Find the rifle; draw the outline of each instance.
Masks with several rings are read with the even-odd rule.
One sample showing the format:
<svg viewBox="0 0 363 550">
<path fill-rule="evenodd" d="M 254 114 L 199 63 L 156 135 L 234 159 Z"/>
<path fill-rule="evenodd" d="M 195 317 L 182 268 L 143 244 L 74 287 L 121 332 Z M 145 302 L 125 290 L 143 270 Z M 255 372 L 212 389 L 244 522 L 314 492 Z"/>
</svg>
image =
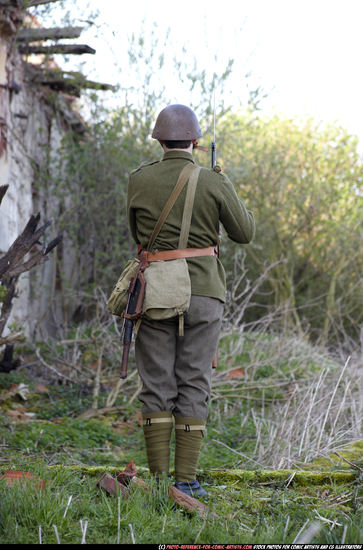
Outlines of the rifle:
<svg viewBox="0 0 363 550">
<path fill-rule="evenodd" d="M 121 372 L 120 377 L 124 380 L 127 376 L 127 370 L 129 353 L 131 344 L 135 321 L 141 317 L 142 312 L 142 308 L 145 292 L 146 283 L 143 272 L 147 265 L 143 262 L 141 257 L 140 265 L 136 275 L 131 279 L 128 290 L 128 300 L 126 309 L 123 315 L 124 320 L 122 329 L 123 341 L 123 350 L 121 366 Z"/>
<path fill-rule="evenodd" d="M 215 100 L 215 90 L 214 92 L 214 102 L 213 123 L 213 140 L 211 144 L 211 167 L 213 170 L 216 164 L 216 151 L 215 130 L 216 117 Z M 212 362 L 212 367 L 215 368 L 218 366 L 218 348 Z M 219 223 L 219 243 L 221 239 L 221 226 Z M 218 256 L 219 258 L 219 245 L 217 245 L 217 250 Z"/>
</svg>

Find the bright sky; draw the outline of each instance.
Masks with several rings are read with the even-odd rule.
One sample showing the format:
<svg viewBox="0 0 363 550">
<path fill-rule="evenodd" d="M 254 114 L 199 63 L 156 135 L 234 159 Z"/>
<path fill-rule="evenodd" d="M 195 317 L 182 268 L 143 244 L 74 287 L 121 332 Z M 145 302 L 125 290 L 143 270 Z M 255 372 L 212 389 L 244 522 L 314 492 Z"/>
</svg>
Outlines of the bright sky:
<svg viewBox="0 0 363 550">
<path fill-rule="evenodd" d="M 230 57 L 235 59 L 232 83 L 232 95 L 243 97 L 243 75 L 251 71 L 251 88 L 260 85 L 270 94 L 263 104 L 267 113 L 273 109 L 290 116 L 312 115 L 318 120 L 339 122 L 352 133 L 359 135 L 361 147 L 363 142 L 363 119 L 362 115 L 363 85 L 362 57 L 363 49 L 363 0 L 213 0 L 168 2 L 163 0 L 102 0 L 77 0 L 77 7 L 87 14 L 83 6 L 100 11 L 98 30 L 93 26 L 76 41 L 89 44 L 97 50 L 96 56 L 82 56 L 83 70 L 90 78 L 116 84 L 126 74 L 128 37 L 134 32 L 138 36 L 142 28 L 147 29 L 157 23 L 161 38 L 170 27 L 170 49 L 185 60 L 182 47 L 186 45 L 191 64 L 197 58 L 199 66 L 210 72 L 222 70 Z M 74 14 L 72 3 L 67 0 L 65 5 Z M 115 60 L 121 69 L 119 75 L 115 69 Z M 216 65 L 215 54 L 219 58 Z M 183 103 L 182 96 L 178 101 Z"/>
</svg>

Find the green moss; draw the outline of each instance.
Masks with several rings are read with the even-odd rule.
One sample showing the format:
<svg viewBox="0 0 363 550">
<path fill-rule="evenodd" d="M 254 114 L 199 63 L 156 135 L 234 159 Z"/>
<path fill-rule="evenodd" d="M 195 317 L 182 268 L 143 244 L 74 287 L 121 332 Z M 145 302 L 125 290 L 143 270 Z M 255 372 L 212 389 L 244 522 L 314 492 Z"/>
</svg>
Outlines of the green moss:
<svg viewBox="0 0 363 550">
<path fill-rule="evenodd" d="M 96 476 L 101 475 L 106 472 L 112 475 L 116 475 L 126 467 L 126 463 L 118 466 L 106 465 L 97 466 L 77 465 L 62 465 L 56 464 L 49 467 L 53 470 L 65 470 L 76 473 L 81 473 L 92 476 Z M 144 467 L 137 467 L 139 477 L 140 476 L 144 476 L 148 474 L 148 469 Z"/>
<path fill-rule="evenodd" d="M 356 441 L 351 443 L 350 443 L 343 448 L 338 450 L 338 455 L 334 452 L 330 453 L 325 456 L 321 456 L 315 459 L 308 464 L 302 467 L 308 468 L 313 470 L 317 469 L 322 470 L 330 470 L 338 468 L 341 470 L 354 470 L 358 471 L 359 468 L 363 469 L 363 441 Z M 356 468 L 353 468 L 355 464 Z"/>
<path fill-rule="evenodd" d="M 337 483 L 349 483 L 355 481 L 359 476 L 358 472 L 327 472 L 284 470 L 229 470 L 221 471 L 205 470 L 200 473 L 201 478 L 212 480 L 221 481 L 229 483 L 234 482 L 245 483 L 249 482 L 260 483 L 278 483 L 299 485 L 303 486 L 314 485 L 319 485 Z"/>
</svg>

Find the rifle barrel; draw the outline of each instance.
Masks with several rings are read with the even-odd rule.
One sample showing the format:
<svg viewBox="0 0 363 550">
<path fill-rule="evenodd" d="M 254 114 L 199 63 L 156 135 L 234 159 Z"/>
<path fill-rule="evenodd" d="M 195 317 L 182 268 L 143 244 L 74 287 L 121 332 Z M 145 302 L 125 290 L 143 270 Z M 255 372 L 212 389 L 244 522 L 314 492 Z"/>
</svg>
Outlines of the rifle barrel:
<svg viewBox="0 0 363 550">
<path fill-rule="evenodd" d="M 216 164 L 216 144 L 214 140 L 211 144 L 211 164 L 212 170 Z"/>
</svg>

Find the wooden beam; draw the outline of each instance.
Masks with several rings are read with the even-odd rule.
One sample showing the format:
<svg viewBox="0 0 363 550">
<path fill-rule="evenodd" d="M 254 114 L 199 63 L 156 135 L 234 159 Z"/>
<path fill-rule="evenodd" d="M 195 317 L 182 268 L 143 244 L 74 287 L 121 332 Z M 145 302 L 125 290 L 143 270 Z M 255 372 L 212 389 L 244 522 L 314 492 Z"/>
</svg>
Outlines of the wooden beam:
<svg viewBox="0 0 363 550">
<path fill-rule="evenodd" d="M 34 82 L 71 95 L 79 96 L 82 89 L 110 90 L 114 91 L 116 87 L 112 85 L 88 80 L 80 72 L 53 70 L 46 70 L 42 71 L 35 69 L 30 65 L 28 65 L 28 69 L 30 80 Z"/>
<path fill-rule="evenodd" d="M 60 0 L 24 0 L 24 7 L 28 8 L 40 5 L 57 2 Z"/>
<path fill-rule="evenodd" d="M 33 45 L 34 46 L 26 45 L 18 45 L 18 51 L 23 54 L 43 54 L 47 55 L 58 54 L 65 54 L 63 55 L 74 54 L 78 55 L 85 54 L 95 54 L 96 50 L 87 45 L 83 44 L 75 44 L 71 45 L 67 44 L 56 44 L 51 46 Z"/>
<path fill-rule="evenodd" d="M 63 38 L 68 39 L 78 38 L 83 30 L 83 27 L 57 27 L 53 28 L 21 28 L 17 36 L 17 41 L 22 42 L 30 42 L 41 41 L 49 39 L 55 40 Z"/>
<path fill-rule="evenodd" d="M 13 7 L 25 9 L 36 6 L 55 2 L 60 1 L 58 0 L 0 0 L 0 6 L 3 7 Z"/>
<path fill-rule="evenodd" d="M 19 7 L 19 4 L 17 0 L 0 0 L 0 7 Z"/>
</svg>

